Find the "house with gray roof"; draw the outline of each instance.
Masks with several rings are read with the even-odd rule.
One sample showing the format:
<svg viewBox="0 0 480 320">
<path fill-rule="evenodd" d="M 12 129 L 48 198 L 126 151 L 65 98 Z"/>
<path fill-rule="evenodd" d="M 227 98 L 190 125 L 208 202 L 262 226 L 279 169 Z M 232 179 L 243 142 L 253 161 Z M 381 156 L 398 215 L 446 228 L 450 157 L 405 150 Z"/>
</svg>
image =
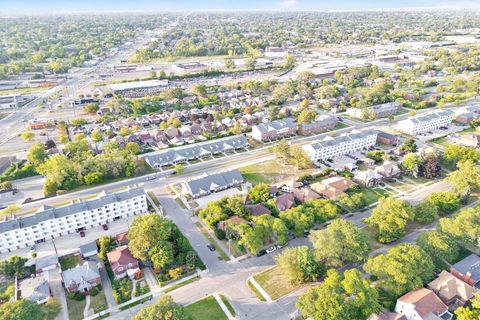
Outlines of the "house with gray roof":
<svg viewBox="0 0 480 320">
<path fill-rule="evenodd" d="M 38 304 L 42 304 L 47 302 L 50 297 L 50 288 L 47 280 L 42 276 L 38 276 L 36 277 L 28 278 L 20 282 L 19 286 L 20 294 L 21 298 L 29 300 L 37 303 Z"/>
<path fill-rule="evenodd" d="M 160 168 L 164 166 L 174 165 L 175 164 L 208 157 L 225 152 L 236 150 L 248 147 L 249 144 L 245 136 L 237 136 L 224 139 L 220 139 L 212 142 L 198 144 L 175 148 L 172 148 L 155 153 L 144 155 L 145 161 L 153 168 Z"/>
<path fill-rule="evenodd" d="M 286 119 L 277 120 L 269 122 L 256 125 L 252 127 L 252 136 L 256 141 L 262 142 L 269 141 L 291 136 L 295 134 L 297 129 L 297 124 L 295 123 L 293 118 L 284 118 Z"/>
<path fill-rule="evenodd" d="M 83 258 L 85 258 L 97 255 L 98 254 L 98 250 L 97 245 L 95 241 L 88 243 L 79 247 L 80 253 L 81 254 Z"/>
<path fill-rule="evenodd" d="M 10 219 L 6 218 L 0 222 L 0 253 L 13 251 L 20 248 L 34 245 L 40 242 L 76 232 L 83 229 L 88 229 L 102 224 L 106 224 L 114 220 L 128 216 L 138 215 L 148 211 L 147 201 L 145 191 L 141 188 L 128 188 L 130 189 L 115 193 L 103 191 L 96 198 L 88 200 L 77 200 L 73 201 L 68 205 L 56 208 L 48 206 L 42 206 L 35 214 Z"/>
<path fill-rule="evenodd" d="M 229 171 L 220 172 L 208 175 L 209 174 L 204 174 L 197 178 L 187 180 L 183 185 L 184 192 L 190 195 L 194 198 L 196 198 L 227 189 L 242 184 L 244 181 L 243 177 L 238 169 Z"/>
<path fill-rule="evenodd" d="M 88 292 L 94 287 L 100 284 L 100 274 L 96 262 L 92 261 L 86 261 L 81 265 L 79 265 L 74 268 L 69 269 L 62 272 L 63 281 L 66 288 L 68 292 Z"/>
<path fill-rule="evenodd" d="M 462 260 L 458 262 L 451 267 L 451 274 L 468 284 L 477 288 L 480 289 L 480 257 L 474 254 L 471 254 Z"/>
</svg>

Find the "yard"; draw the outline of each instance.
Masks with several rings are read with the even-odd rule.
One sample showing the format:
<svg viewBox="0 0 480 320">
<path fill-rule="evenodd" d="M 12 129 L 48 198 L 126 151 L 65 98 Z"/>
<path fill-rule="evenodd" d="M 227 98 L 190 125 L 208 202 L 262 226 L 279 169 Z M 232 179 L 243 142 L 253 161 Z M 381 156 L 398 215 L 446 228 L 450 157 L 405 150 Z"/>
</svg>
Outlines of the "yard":
<svg viewBox="0 0 480 320">
<path fill-rule="evenodd" d="M 80 320 L 84 318 L 83 316 L 86 303 L 85 299 L 79 301 L 79 300 L 67 298 L 66 300 L 67 302 L 67 306 L 68 310 L 69 320 Z"/>
<path fill-rule="evenodd" d="M 270 160 L 262 162 L 256 164 L 243 167 L 239 169 L 245 179 L 254 185 L 261 183 L 272 184 L 278 183 L 290 179 L 307 174 L 311 174 L 314 170 L 313 169 L 301 170 L 298 169 L 294 166 L 281 164 L 276 160 Z"/>
<path fill-rule="evenodd" d="M 102 290 L 100 290 L 98 294 L 95 296 L 91 296 L 91 301 L 90 308 L 93 309 L 94 313 L 98 313 L 99 312 L 107 309 L 108 307 L 104 291 Z"/>
<path fill-rule="evenodd" d="M 302 287 L 298 285 L 292 285 L 288 280 L 279 267 L 275 267 L 265 271 L 254 276 L 254 278 L 257 282 L 268 294 L 272 300 L 276 300 Z"/>
<path fill-rule="evenodd" d="M 189 320 L 202 320 L 206 319 L 211 320 L 229 320 L 221 308 L 218 304 L 213 296 L 209 296 L 205 298 L 196 302 L 185 307 L 185 312 Z"/>
<path fill-rule="evenodd" d="M 381 188 L 364 188 L 362 187 L 352 192 L 348 192 L 349 194 L 356 193 L 361 193 L 364 199 L 366 207 L 367 206 L 368 206 L 376 202 L 377 202 L 380 197 L 386 197 L 390 194 L 385 190 Z"/>
<path fill-rule="evenodd" d="M 65 270 L 73 268 L 78 265 L 82 263 L 82 259 L 80 255 L 66 255 L 68 256 L 63 256 L 59 258 L 59 260 L 61 267 L 62 270 Z"/>
</svg>

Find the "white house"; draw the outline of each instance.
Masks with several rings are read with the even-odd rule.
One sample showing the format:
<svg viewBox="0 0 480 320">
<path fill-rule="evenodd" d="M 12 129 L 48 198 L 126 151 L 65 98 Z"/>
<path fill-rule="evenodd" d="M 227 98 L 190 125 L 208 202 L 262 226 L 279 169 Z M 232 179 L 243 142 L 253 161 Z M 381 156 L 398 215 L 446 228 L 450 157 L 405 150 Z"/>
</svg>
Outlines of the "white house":
<svg viewBox="0 0 480 320">
<path fill-rule="evenodd" d="M 368 149 L 376 144 L 377 135 L 377 131 L 373 130 L 368 130 L 360 131 L 354 130 L 347 134 L 343 134 L 337 137 L 328 136 L 322 139 L 303 146 L 303 149 L 313 162 L 330 159 L 337 156 L 348 154 L 364 149 Z"/>
<path fill-rule="evenodd" d="M 116 193 L 103 192 L 99 194 L 97 198 L 86 201 L 73 201 L 68 205 L 63 207 L 55 208 L 47 206 L 42 206 L 35 214 L 11 219 L 4 219 L 0 224 L 0 253 L 13 251 L 24 247 L 31 246 L 37 243 L 81 230 L 105 224 L 109 222 L 129 216 L 145 213 L 148 211 L 147 201 L 145 191 L 140 188 L 135 188 Z"/>
<path fill-rule="evenodd" d="M 422 115 L 415 116 L 398 122 L 397 129 L 405 133 L 413 135 L 424 133 L 441 127 L 446 127 L 450 125 L 453 119 L 453 112 L 446 110 L 437 111 Z"/>
<path fill-rule="evenodd" d="M 425 288 L 421 288 L 410 292 L 404 295 L 397 300 L 395 311 L 397 313 L 402 314 L 409 320 L 431 320 L 435 319 L 442 320 L 448 320 L 453 318 L 453 314 L 449 313 L 448 308 L 436 294 L 431 290 Z"/>
</svg>

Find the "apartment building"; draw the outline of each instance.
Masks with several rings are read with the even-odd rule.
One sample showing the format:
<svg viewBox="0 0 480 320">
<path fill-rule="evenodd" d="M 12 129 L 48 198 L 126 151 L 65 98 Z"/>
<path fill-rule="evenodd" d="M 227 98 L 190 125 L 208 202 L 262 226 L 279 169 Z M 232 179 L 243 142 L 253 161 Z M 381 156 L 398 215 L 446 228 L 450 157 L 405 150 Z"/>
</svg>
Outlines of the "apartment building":
<svg viewBox="0 0 480 320">
<path fill-rule="evenodd" d="M 395 115 L 398 111 L 400 107 L 400 103 L 395 102 L 386 103 L 372 106 L 365 108 L 347 108 L 346 113 L 351 116 L 356 118 L 363 119 L 365 114 L 364 111 L 367 110 L 373 111 L 375 118 L 382 118 L 387 117 L 391 115 Z"/>
<path fill-rule="evenodd" d="M 408 134 L 415 135 L 423 133 L 442 127 L 446 127 L 450 125 L 453 119 L 453 112 L 446 110 L 436 111 L 423 115 L 414 116 L 409 118 L 405 120 L 399 121 L 397 127 L 398 130 Z"/>
<path fill-rule="evenodd" d="M 147 201 L 145 191 L 139 187 L 116 193 L 112 193 L 104 191 L 94 199 L 86 201 L 72 201 L 69 205 L 57 208 L 46 206 L 42 206 L 35 214 L 21 217 L 6 218 L 0 222 L 0 253 L 9 252 L 41 242 L 81 230 L 87 229 L 129 216 L 145 213 L 148 211 Z"/>
<path fill-rule="evenodd" d="M 318 115 L 314 121 L 310 123 L 302 124 L 298 125 L 298 130 L 299 134 L 306 136 L 320 133 L 328 131 L 334 129 L 338 122 L 338 118 L 336 116 L 328 115 Z"/>
<path fill-rule="evenodd" d="M 211 193 L 220 191 L 236 186 L 240 185 L 244 183 L 244 179 L 239 170 L 230 170 L 232 171 L 227 171 L 210 174 L 204 174 L 199 177 L 187 180 L 183 185 L 183 192 L 190 195 L 194 198 L 196 198 L 207 195 Z"/>
<path fill-rule="evenodd" d="M 284 118 L 286 119 L 277 120 L 270 122 L 260 124 L 252 127 L 252 137 L 259 142 L 263 142 L 291 136 L 295 134 L 297 129 L 297 125 L 295 123 L 293 118 Z"/>
<path fill-rule="evenodd" d="M 320 160 L 325 160 L 334 158 L 334 157 L 353 153 L 360 150 L 369 148 L 375 145 L 377 138 L 377 131 L 373 130 L 368 130 L 360 131 L 354 130 L 349 133 L 334 137 L 328 136 L 322 139 L 303 146 L 303 149 L 314 163 Z"/>
</svg>

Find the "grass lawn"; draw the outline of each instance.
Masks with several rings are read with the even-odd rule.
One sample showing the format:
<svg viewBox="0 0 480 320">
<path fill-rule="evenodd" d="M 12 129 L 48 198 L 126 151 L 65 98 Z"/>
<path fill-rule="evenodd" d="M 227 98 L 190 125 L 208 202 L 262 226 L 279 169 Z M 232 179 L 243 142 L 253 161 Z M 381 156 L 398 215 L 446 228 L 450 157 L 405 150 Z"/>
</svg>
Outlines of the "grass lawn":
<svg viewBox="0 0 480 320">
<path fill-rule="evenodd" d="M 222 259 L 226 261 L 230 260 L 229 256 L 226 254 L 224 250 L 220 247 L 215 239 L 210 235 L 206 229 L 200 222 L 196 222 L 195 224 L 197 227 L 212 245 L 214 246 L 220 257 Z"/>
<path fill-rule="evenodd" d="M 9 89 L 4 90 L 0 90 L 0 95 L 5 95 L 20 94 L 24 94 L 37 92 L 46 91 L 50 89 L 50 87 L 47 88 L 43 87 L 27 87 L 23 88 Z"/>
<path fill-rule="evenodd" d="M 99 312 L 107 309 L 108 307 L 105 295 L 103 290 L 102 290 L 95 296 L 91 296 L 91 302 L 90 309 L 91 307 L 94 311 L 94 313 L 98 313 Z"/>
<path fill-rule="evenodd" d="M 168 287 L 163 290 L 164 293 L 168 293 L 168 292 L 172 291 L 189 284 L 199 280 L 201 278 L 198 276 L 191 278 Z"/>
<path fill-rule="evenodd" d="M 372 250 L 375 250 L 381 248 L 383 245 L 376 240 L 376 233 L 374 229 L 367 226 L 361 230 L 363 231 L 367 234 L 369 238 L 369 242 Z"/>
<path fill-rule="evenodd" d="M 82 262 L 80 255 L 66 255 L 68 256 L 63 256 L 59 258 L 60 266 L 61 264 L 61 269 L 64 270 L 70 269 L 76 266 Z"/>
<path fill-rule="evenodd" d="M 245 254 L 245 253 L 240 250 L 237 245 L 236 242 L 232 241 L 231 240 L 230 247 L 230 253 L 235 257 L 239 257 Z M 228 241 L 226 240 L 221 240 L 221 241 L 225 246 L 227 249 L 229 248 Z"/>
<path fill-rule="evenodd" d="M 266 299 L 264 297 L 257 289 L 249 280 L 247 280 L 247 284 L 251 291 L 255 293 L 255 294 L 261 302 L 262 301 L 266 301 Z"/>
<path fill-rule="evenodd" d="M 218 304 L 213 296 L 208 297 L 203 299 L 196 302 L 185 307 L 185 312 L 189 320 L 206 320 L 204 319 L 213 320 L 229 320 L 221 308 Z"/>
<path fill-rule="evenodd" d="M 445 136 L 443 137 L 441 137 L 430 140 L 430 142 L 432 142 L 441 146 L 446 147 L 449 143 L 449 139 Z"/>
<path fill-rule="evenodd" d="M 80 320 L 84 318 L 83 314 L 86 305 L 86 301 L 85 300 L 79 301 L 72 299 L 67 298 L 66 300 L 67 302 L 67 306 L 68 310 L 69 320 Z"/>
<path fill-rule="evenodd" d="M 176 199 L 175 197 L 175 202 L 183 209 L 187 209 L 187 208 L 181 199 L 177 197 Z"/>
<path fill-rule="evenodd" d="M 378 200 L 383 194 L 374 191 L 374 189 L 368 188 L 362 188 L 358 191 L 353 193 L 361 193 L 365 201 L 365 205 L 368 206 L 378 201 Z"/>
<path fill-rule="evenodd" d="M 346 125 L 348 124 L 342 122 L 338 122 L 335 127 L 334 130 L 337 130 L 349 127 L 349 125 Z"/>
<path fill-rule="evenodd" d="M 254 276 L 254 278 L 258 283 L 268 294 L 273 300 L 276 300 L 302 287 L 298 285 L 292 285 L 288 280 L 279 267 L 275 267 L 265 271 Z"/>
<path fill-rule="evenodd" d="M 286 165 L 282 164 L 275 160 L 269 160 L 252 165 L 246 166 L 239 169 L 245 179 L 255 185 L 260 183 L 264 183 L 271 184 L 280 182 L 299 176 L 312 173 L 314 169 L 299 170 L 295 167 L 290 165 Z"/>
<path fill-rule="evenodd" d="M 381 196 L 387 197 L 391 194 L 393 190 L 387 190 L 380 188 L 373 188 L 372 191 Z"/>
<path fill-rule="evenodd" d="M 222 295 L 220 295 L 220 297 L 223 302 L 226 306 L 227 308 L 233 316 L 237 316 L 236 315 L 235 311 L 226 297 Z"/>
</svg>

